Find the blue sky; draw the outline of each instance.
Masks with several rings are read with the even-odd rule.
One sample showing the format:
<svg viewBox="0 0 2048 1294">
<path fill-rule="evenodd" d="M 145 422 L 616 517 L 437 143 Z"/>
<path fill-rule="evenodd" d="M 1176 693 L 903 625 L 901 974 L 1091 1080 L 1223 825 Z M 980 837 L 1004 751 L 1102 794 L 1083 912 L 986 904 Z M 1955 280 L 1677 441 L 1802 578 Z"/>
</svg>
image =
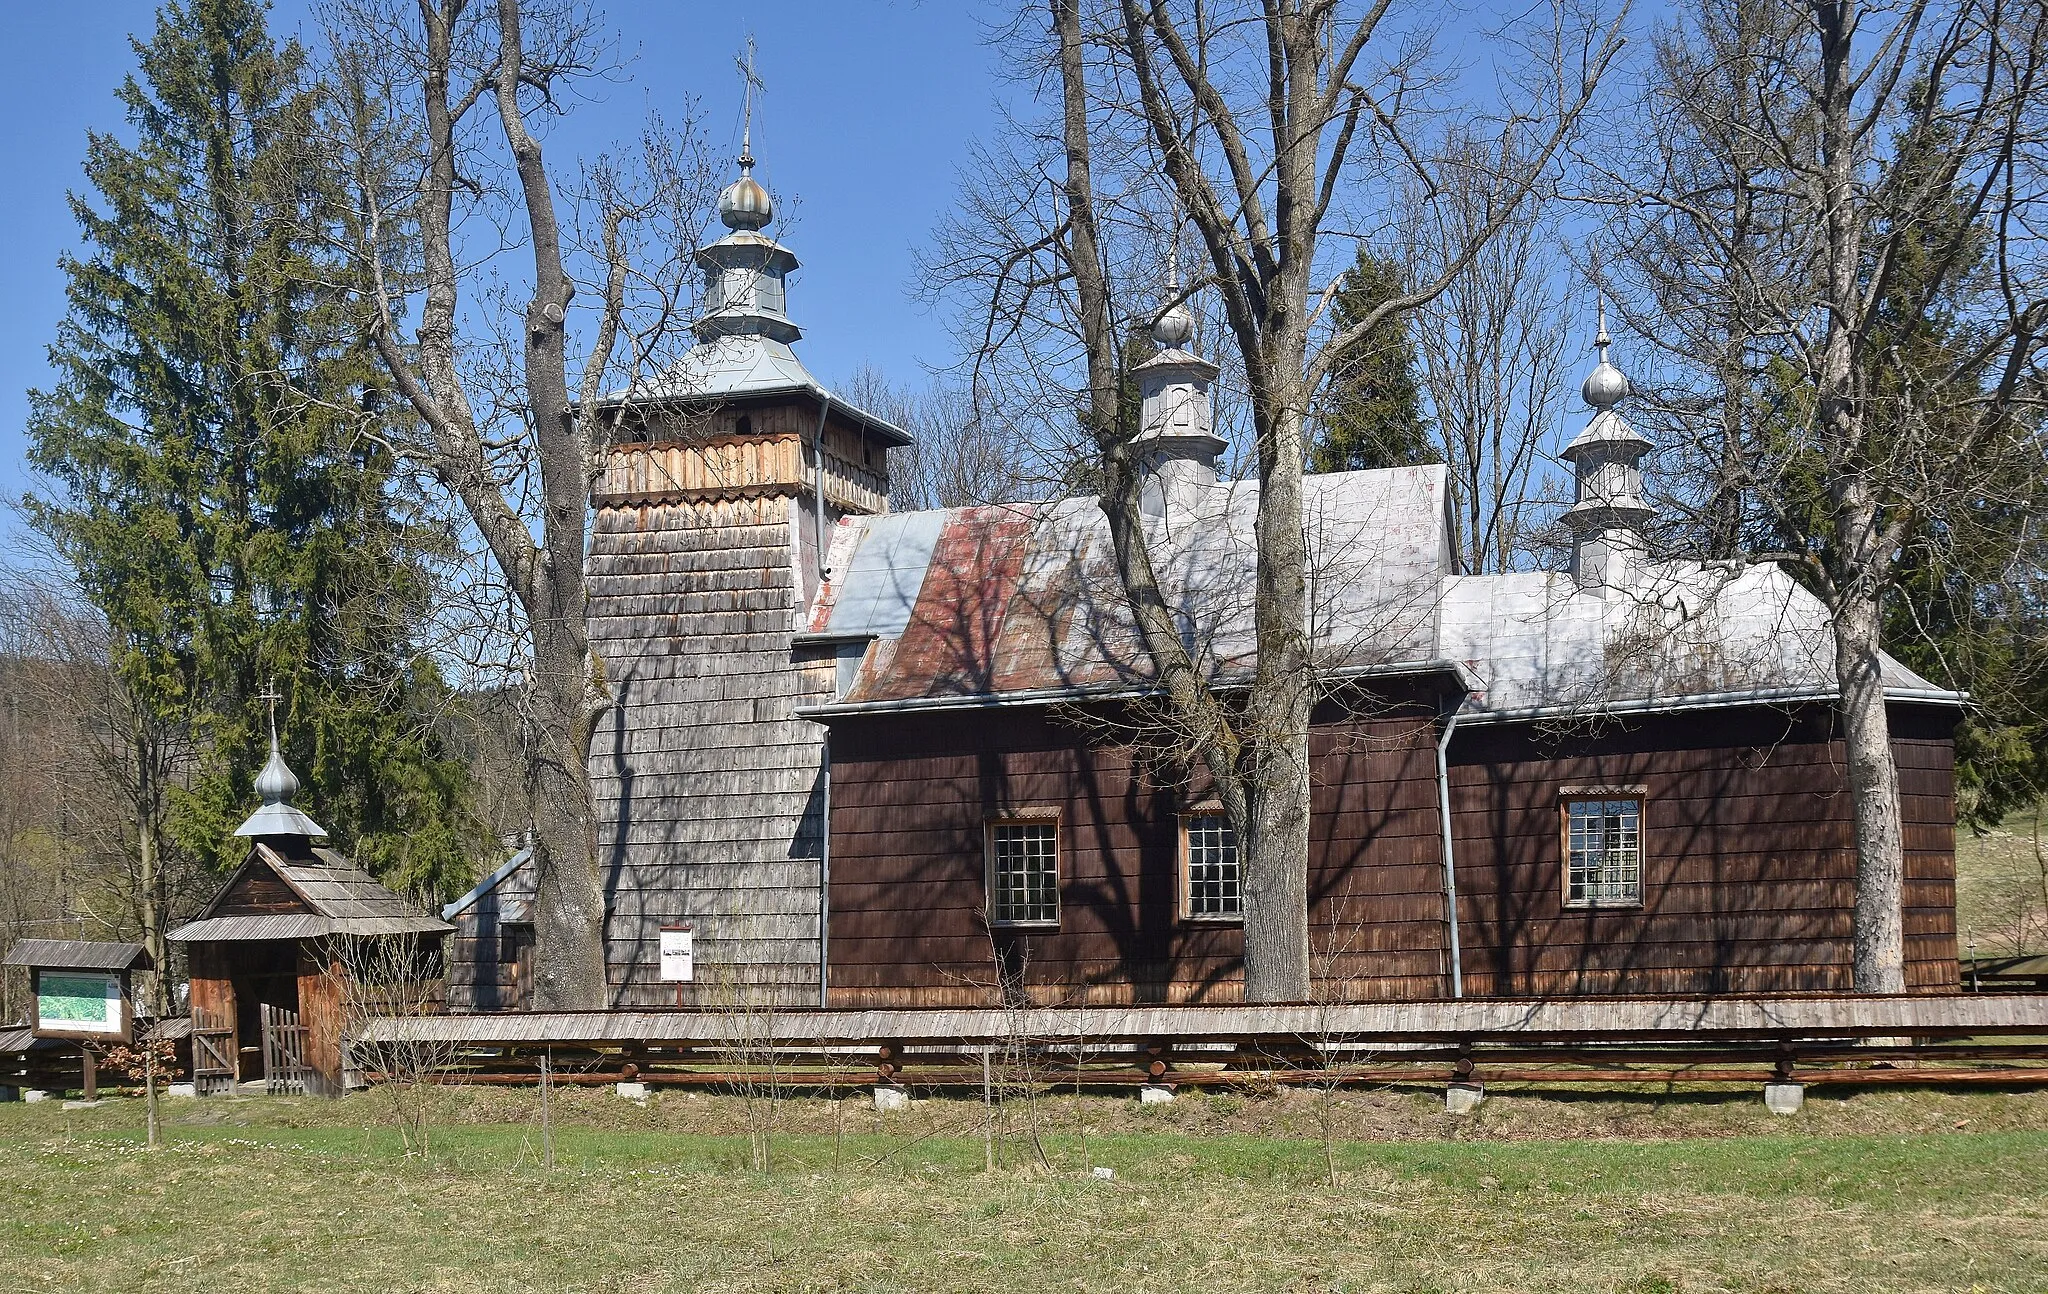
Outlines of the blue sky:
<svg viewBox="0 0 2048 1294">
<path fill-rule="evenodd" d="M 944 363 L 949 343 L 941 321 L 906 296 L 913 252 L 952 199 L 954 171 L 972 138 L 994 130 L 999 53 L 982 43 L 985 6 L 952 0 L 822 0 L 814 3 L 681 0 L 616 0 L 604 8 L 630 59 L 630 83 L 606 87 L 549 138 L 550 159 L 564 163 L 634 137 L 650 107 L 678 117 L 684 95 L 699 99 L 714 145 L 736 152 L 739 132 L 738 78 L 732 61 L 752 31 L 768 92 L 756 110 L 755 147 L 760 175 L 778 199 L 797 199 L 801 216 L 783 235 L 805 264 L 792 289 L 791 314 L 807 331 L 799 350 L 820 378 L 835 384 L 869 363 L 900 381 L 918 377 L 920 362 Z M 1 224 L 0 291 L 9 308 L 0 313 L 0 500 L 16 501 L 30 482 L 23 461 L 27 390 L 51 382 L 44 354 L 65 308 L 58 256 L 77 243 L 66 192 L 80 186 L 87 130 L 125 130 L 113 92 L 133 64 L 128 35 L 152 30 L 156 4 L 139 0 L 91 0 L 83 4 L 10 6 L 7 39 L 0 47 L 0 116 L 13 126 L 0 140 L 10 191 Z M 298 30 L 309 10 L 302 0 L 278 0 L 271 22 L 279 34 Z M 12 515 L 0 515 L 0 531 L 12 548 L 20 533 Z"/>
</svg>

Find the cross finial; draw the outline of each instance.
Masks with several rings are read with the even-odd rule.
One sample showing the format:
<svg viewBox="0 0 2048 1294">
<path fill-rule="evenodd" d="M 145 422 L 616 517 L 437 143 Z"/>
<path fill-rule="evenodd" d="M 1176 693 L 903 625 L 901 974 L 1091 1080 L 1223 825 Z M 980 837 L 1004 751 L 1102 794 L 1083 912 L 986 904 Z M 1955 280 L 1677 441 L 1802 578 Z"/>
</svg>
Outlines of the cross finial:
<svg viewBox="0 0 2048 1294">
<path fill-rule="evenodd" d="M 750 146 L 752 101 L 756 91 L 765 92 L 765 83 L 756 70 L 756 50 L 754 37 L 749 33 L 744 57 L 736 56 L 735 61 L 743 82 L 743 140 L 740 164 L 743 168 L 752 166 Z"/>
<path fill-rule="evenodd" d="M 270 738 L 273 752 L 278 748 L 278 733 L 276 719 L 276 708 L 279 701 L 283 699 L 276 689 L 273 681 L 256 699 L 267 702 L 268 707 Z"/>
<path fill-rule="evenodd" d="M 1178 271 L 1178 238 L 1182 222 L 1180 205 L 1176 194 L 1170 204 L 1170 219 L 1168 231 L 1167 247 L 1168 293 L 1177 293 L 1180 287 Z"/>
</svg>

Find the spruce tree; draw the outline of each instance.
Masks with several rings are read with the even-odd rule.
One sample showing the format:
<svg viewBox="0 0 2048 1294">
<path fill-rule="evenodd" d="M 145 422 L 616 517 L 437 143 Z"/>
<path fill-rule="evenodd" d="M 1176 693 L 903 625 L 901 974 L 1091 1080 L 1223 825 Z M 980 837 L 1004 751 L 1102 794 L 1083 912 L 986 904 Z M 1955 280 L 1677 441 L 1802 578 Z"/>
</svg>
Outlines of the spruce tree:
<svg viewBox="0 0 2048 1294">
<path fill-rule="evenodd" d="M 307 787 L 301 797 L 340 847 L 395 886 L 448 892 L 472 871 L 464 770 L 440 749 L 423 720 L 446 690 L 413 649 L 407 612 L 425 601 L 435 532 L 409 519 L 393 464 L 374 434 L 374 362 L 348 304 L 346 268 L 329 250 L 344 200 L 316 149 L 324 94 L 297 42 L 273 43 L 257 0 L 173 0 L 160 9 L 152 38 L 133 42 L 139 66 L 118 90 L 135 142 L 91 133 L 84 168 L 91 194 L 72 198 L 84 248 L 63 260 L 70 309 L 49 352 L 57 384 L 31 394 L 30 457 L 57 488 L 27 504 L 114 629 L 114 668 L 158 717 L 187 727 L 200 756 L 171 796 L 170 835 L 195 858 L 216 867 L 237 860 L 230 832 L 251 806 L 250 782 L 268 750 L 260 693 L 274 683 L 287 698 L 279 718 L 287 755 Z"/>
<path fill-rule="evenodd" d="M 1443 461 L 1422 410 L 1414 344 L 1404 315 L 1398 315 L 1372 330 L 1346 350 L 1318 398 L 1319 433 L 1310 450 L 1312 470 L 1324 473 L 1403 466 Z M 1360 244 L 1354 265 L 1347 270 L 1331 306 L 1335 331 L 1342 332 L 1363 320 L 1373 309 L 1403 291 L 1401 267 Z"/>
</svg>

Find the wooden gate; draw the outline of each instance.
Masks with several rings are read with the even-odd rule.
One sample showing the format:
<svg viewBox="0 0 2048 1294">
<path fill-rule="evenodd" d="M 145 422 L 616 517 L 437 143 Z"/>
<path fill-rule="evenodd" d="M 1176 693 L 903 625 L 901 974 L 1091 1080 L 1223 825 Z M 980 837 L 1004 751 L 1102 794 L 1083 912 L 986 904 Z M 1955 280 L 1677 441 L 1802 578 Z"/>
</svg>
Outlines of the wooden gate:
<svg viewBox="0 0 2048 1294">
<path fill-rule="evenodd" d="M 305 1094 L 308 1071 L 305 1060 L 305 1026 L 300 1023 L 297 1012 L 263 1003 L 260 1007 L 262 1026 L 266 1094 Z"/>
<path fill-rule="evenodd" d="M 236 1043 L 234 1021 L 229 1013 L 195 1008 L 192 1012 L 192 1056 L 195 1093 L 200 1096 L 232 1094 L 236 1081 Z"/>
</svg>

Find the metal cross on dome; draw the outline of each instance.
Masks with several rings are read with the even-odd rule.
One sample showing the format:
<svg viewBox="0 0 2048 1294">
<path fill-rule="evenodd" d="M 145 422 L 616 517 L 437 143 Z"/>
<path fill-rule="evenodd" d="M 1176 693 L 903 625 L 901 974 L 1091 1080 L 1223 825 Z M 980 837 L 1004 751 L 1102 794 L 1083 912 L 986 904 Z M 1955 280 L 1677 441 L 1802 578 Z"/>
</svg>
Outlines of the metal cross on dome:
<svg viewBox="0 0 2048 1294">
<path fill-rule="evenodd" d="M 254 698 L 268 703 L 269 725 L 273 749 L 277 742 L 276 705 L 283 699 L 276 689 L 273 681 L 268 687 Z"/>
<path fill-rule="evenodd" d="M 742 155 L 750 155 L 750 140 L 752 100 L 756 91 L 765 92 L 765 83 L 756 70 L 755 61 L 756 49 L 754 37 L 750 34 L 747 38 L 745 57 L 735 56 L 735 63 L 743 81 L 743 134 Z"/>
</svg>

